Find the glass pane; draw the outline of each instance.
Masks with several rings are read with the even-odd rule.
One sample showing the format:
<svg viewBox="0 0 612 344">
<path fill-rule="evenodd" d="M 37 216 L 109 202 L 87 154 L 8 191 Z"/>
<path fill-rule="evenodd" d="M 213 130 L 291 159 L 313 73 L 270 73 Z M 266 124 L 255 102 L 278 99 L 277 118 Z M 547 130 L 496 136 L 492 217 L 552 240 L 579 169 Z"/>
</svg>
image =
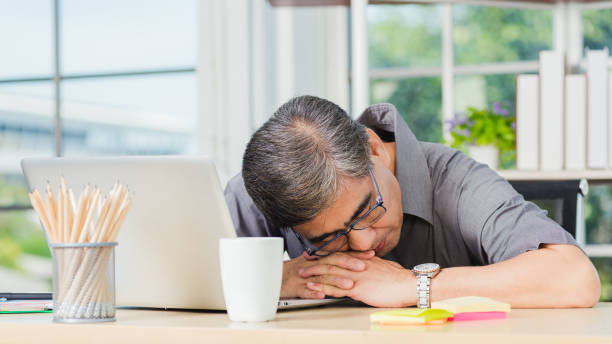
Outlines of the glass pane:
<svg viewBox="0 0 612 344">
<path fill-rule="evenodd" d="M 369 51 L 369 68 L 441 66 L 441 7 L 436 5 L 408 4 L 410 5 L 370 5 L 367 10 Z"/>
<path fill-rule="evenodd" d="M 53 1 L 45 0 L 26 0 L 22 1 L 0 0 L 0 44 L 1 48 L 0 79 L 18 78 L 40 76 L 46 76 L 50 77 L 53 71 L 54 60 L 53 49 L 53 14 L 52 7 Z"/>
<path fill-rule="evenodd" d="M 598 271 L 601 283 L 601 293 L 600 302 L 608 302 L 612 301 L 612 258 L 606 257 L 602 257 L 600 258 L 591 258 L 591 260 L 595 266 Z"/>
<path fill-rule="evenodd" d="M 76 73 L 150 69 L 186 66 L 195 66 L 197 53 L 197 2 L 193 0 L 168 1 L 158 0 L 119 0 L 97 1 L 64 0 L 62 4 L 61 12 L 62 24 L 62 68 L 64 73 Z"/>
<path fill-rule="evenodd" d="M 552 12 L 548 10 L 534 10 L 503 8 L 473 5 L 453 5 L 453 24 L 454 58 L 456 64 L 469 64 L 529 60 L 537 60 L 539 50 L 552 49 Z"/>
<path fill-rule="evenodd" d="M 34 211 L 0 211 L 0 290 L 15 292 L 51 292 L 51 258 L 43 232 L 39 224 L 38 218 Z"/>
<path fill-rule="evenodd" d="M 414 78 L 395 80 L 371 80 L 370 97 L 373 103 L 387 102 L 395 105 L 413 132 L 419 140 L 433 142 L 442 142 L 441 103 L 441 80 L 438 76 L 429 78 Z"/>
<path fill-rule="evenodd" d="M 547 216 L 559 224 L 563 226 L 563 199 L 529 199 L 529 201 L 533 202 L 539 207 L 547 212 Z"/>
<path fill-rule="evenodd" d="M 195 73 L 114 78 L 68 80 L 63 83 L 63 148 L 66 155 L 178 154 L 188 154 L 197 152 L 197 78 Z"/>
<path fill-rule="evenodd" d="M 612 244 L 612 185 L 590 185 L 589 190 L 584 202 L 585 210 L 585 218 L 586 240 L 586 244 Z"/>
<path fill-rule="evenodd" d="M 596 49 L 601 49 L 605 47 L 612 50 L 612 9 L 599 9 L 595 10 L 584 10 L 582 13 L 583 33 L 584 37 L 583 40 L 585 48 Z"/>
<path fill-rule="evenodd" d="M 460 112 L 465 111 L 467 107 L 483 108 L 490 107 L 497 102 L 504 103 L 508 109 L 514 109 L 514 104 L 515 88 L 514 84 L 515 74 L 497 74 L 493 75 L 459 75 L 454 78 L 454 108 L 456 112 Z"/>
<path fill-rule="evenodd" d="M 37 83 L 0 84 L 0 157 L 0 207 L 18 204 L 30 204 L 27 195 L 27 188 L 20 167 L 21 158 L 36 156 L 53 156 L 53 115 L 54 103 L 52 99 L 52 84 L 48 82 Z"/>
</svg>

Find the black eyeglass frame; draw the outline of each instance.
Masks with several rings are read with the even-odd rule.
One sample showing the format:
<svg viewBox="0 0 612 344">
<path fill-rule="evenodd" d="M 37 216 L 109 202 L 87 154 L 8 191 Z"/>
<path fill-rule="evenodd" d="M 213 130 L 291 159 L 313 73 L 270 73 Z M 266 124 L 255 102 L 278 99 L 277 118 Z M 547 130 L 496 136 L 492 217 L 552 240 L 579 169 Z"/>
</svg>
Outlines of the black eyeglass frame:
<svg viewBox="0 0 612 344">
<path fill-rule="evenodd" d="M 337 239 L 344 235 L 346 235 L 353 230 L 361 230 L 366 229 L 378 221 L 383 217 L 387 210 L 387 209 L 383 204 L 383 199 L 379 189 L 379 186 L 373 173 L 370 169 L 368 170 L 374 185 L 377 193 L 376 204 L 365 213 L 354 221 L 349 225 L 347 230 L 341 232 L 335 235 L 333 238 L 326 241 L 320 246 L 314 249 L 307 245 L 304 238 L 292 228 L 292 231 L 300 242 L 306 252 L 311 256 L 315 255 L 323 257 L 328 256 L 336 252 L 337 251 L 333 251 L 328 253 L 322 254 L 317 254 L 319 251 L 332 242 Z M 365 218 L 373 211 L 379 207 L 383 207 L 384 211 L 379 218 L 375 219 L 372 223 L 368 224 L 368 226 L 361 228 L 354 228 L 361 220 Z"/>
</svg>

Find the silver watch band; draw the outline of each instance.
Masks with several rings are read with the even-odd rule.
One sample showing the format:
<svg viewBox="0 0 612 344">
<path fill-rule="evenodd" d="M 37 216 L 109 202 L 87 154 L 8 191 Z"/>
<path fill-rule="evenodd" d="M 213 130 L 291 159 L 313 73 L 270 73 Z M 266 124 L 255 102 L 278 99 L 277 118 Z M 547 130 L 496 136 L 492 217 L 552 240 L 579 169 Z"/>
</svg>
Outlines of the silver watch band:
<svg viewBox="0 0 612 344">
<path fill-rule="evenodd" d="M 430 274 L 418 274 L 417 277 L 417 307 L 423 309 L 427 309 L 431 307 L 430 300 L 430 287 L 431 279 Z"/>
</svg>

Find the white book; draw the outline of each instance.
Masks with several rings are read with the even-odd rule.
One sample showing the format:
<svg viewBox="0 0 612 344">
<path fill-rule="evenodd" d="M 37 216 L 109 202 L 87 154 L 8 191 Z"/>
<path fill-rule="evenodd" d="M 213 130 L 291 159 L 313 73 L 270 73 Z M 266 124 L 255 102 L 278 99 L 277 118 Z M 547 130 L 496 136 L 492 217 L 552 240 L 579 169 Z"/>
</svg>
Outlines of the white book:
<svg viewBox="0 0 612 344">
<path fill-rule="evenodd" d="M 579 75 L 567 75 L 565 78 L 565 167 L 569 170 L 582 170 L 586 169 L 586 76 L 581 74 Z"/>
<path fill-rule="evenodd" d="M 564 92 L 564 55 L 559 51 L 541 51 L 539 55 L 540 95 L 540 166 L 541 170 L 562 170 L 564 165 L 564 142 L 563 138 L 564 134 L 564 104 L 563 100 Z"/>
<path fill-rule="evenodd" d="M 515 103 L 516 108 L 515 112 L 516 120 L 516 153 L 517 169 L 522 170 L 537 170 L 539 166 L 539 75 L 530 75 L 524 74 L 516 76 L 516 99 Z"/>
<path fill-rule="evenodd" d="M 608 129 L 608 103 L 607 99 L 608 93 L 608 52 L 606 48 L 605 50 L 587 50 L 586 54 L 587 64 L 587 107 L 588 111 L 587 124 L 587 164 L 588 168 L 606 168 L 608 164 L 608 155 L 607 151 L 608 145 L 607 133 Z"/>
</svg>

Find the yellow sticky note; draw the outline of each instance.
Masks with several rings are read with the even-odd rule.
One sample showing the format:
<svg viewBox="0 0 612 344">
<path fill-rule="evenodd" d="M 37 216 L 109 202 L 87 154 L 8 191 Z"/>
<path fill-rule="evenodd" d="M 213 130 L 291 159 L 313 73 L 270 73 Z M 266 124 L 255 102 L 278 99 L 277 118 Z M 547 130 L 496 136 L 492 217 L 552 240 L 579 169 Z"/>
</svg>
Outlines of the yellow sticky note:
<svg viewBox="0 0 612 344">
<path fill-rule="evenodd" d="M 442 323 L 448 318 L 453 316 L 453 314 L 447 311 L 440 309 L 427 309 L 409 308 L 407 309 L 403 309 L 383 311 L 375 312 L 370 314 L 370 320 L 374 323 L 399 325 L 402 324 L 427 324 Z"/>
<path fill-rule="evenodd" d="M 490 298 L 478 296 L 467 296 L 463 297 L 454 298 L 433 302 L 431 303 L 432 308 L 443 309 L 453 313 L 476 312 L 510 312 L 511 308 L 510 304 L 498 301 Z"/>
</svg>

